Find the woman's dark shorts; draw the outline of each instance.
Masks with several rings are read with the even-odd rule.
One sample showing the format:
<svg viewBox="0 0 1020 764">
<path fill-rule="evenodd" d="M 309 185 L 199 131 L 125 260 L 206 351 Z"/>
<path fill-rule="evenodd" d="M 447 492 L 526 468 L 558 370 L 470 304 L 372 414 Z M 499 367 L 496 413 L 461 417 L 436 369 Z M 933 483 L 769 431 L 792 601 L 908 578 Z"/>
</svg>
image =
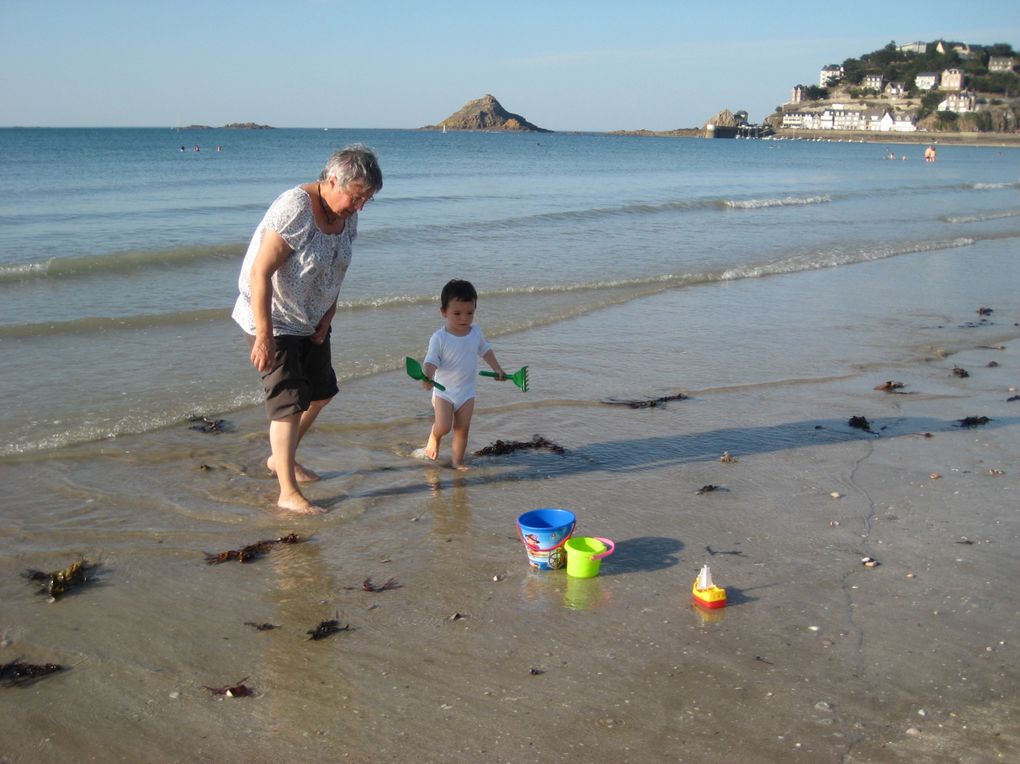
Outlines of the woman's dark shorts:
<svg viewBox="0 0 1020 764">
<path fill-rule="evenodd" d="M 328 335 L 321 345 L 314 344 L 308 337 L 284 335 L 274 337 L 276 350 L 272 368 L 262 375 L 265 394 L 266 411 L 271 420 L 281 420 L 308 409 L 312 401 L 328 400 L 339 392 L 336 376 L 331 363 L 330 339 Z M 254 337 L 246 334 L 249 347 L 254 345 Z"/>
</svg>

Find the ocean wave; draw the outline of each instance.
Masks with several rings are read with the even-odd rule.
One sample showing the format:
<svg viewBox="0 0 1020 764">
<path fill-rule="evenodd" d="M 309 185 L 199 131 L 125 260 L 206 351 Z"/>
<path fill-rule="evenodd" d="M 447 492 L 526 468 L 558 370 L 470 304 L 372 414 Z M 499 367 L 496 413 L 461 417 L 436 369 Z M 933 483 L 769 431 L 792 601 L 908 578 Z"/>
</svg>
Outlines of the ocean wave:
<svg viewBox="0 0 1020 764">
<path fill-rule="evenodd" d="M 993 220 L 1020 216 L 1020 210 L 1002 210 L 968 215 L 947 215 L 940 218 L 945 222 L 953 224 L 983 222 Z"/>
<path fill-rule="evenodd" d="M 954 239 L 904 242 L 837 249 L 807 252 L 778 259 L 767 263 L 751 264 L 729 269 L 723 273 L 721 280 L 727 281 L 801 272 L 842 266 L 925 252 L 931 252 L 974 245 L 978 239 L 969 237 L 959 237 Z"/>
<path fill-rule="evenodd" d="M 118 416 L 111 416 L 100 422 L 84 422 L 39 435 L 23 435 L 0 445 L 0 458 L 26 456 L 43 451 L 71 447 L 81 444 L 113 439 L 120 437 L 144 433 L 189 422 L 193 417 L 204 415 L 205 410 L 226 413 L 257 405 L 263 401 L 261 391 L 224 395 L 220 400 L 210 401 L 208 408 L 197 410 L 181 406 L 160 411 L 151 410 Z"/>
<path fill-rule="evenodd" d="M 714 197 L 646 203 L 640 203 L 549 211 L 531 214 L 448 223 L 420 225 L 412 229 L 402 226 L 375 228 L 359 233 L 359 237 L 378 245 L 387 245 L 396 242 L 419 241 L 424 237 L 431 241 L 437 241 L 477 232 L 516 231 L 524 227 L 533 228 L 544 223 L 593 223 L 614 218 L 652 216 L 675 212 L 698 212 L 708 210 L 748 209 L 825 203 L 834 200 L 834 196 L 827 194 L 809 197 L 782 197 L 742 200 Z"/>
<path fill-rule="evenodd" d="M 85 335 L 95 333 L 114 331 L 131 331 L 166 326 L 172 326 L 205 322 L 223 322 L 230 321 L 230 309 L 222 308 L 195 310 L 158 314 L 148 314 L 117 317 L 90 316 L 70 320 L 45 322 L 0 325 L 0 337 L 23 338 L 58 335 Z"/>
<path fill-rule="evenodd" d="M 135 210 L 131 215 L 135 218 L 166 220 L 194 219 L 197 214 L 207 218 L 218 217 L 222 218 L 235 213 L 259 217 L 265 212 L 265 204 L 252 202 L 221 204 L 203 202 L 199 204 L 144 208 Z M 120 209 L 106 210 L 97 210 L 91 207 L 83 211 L 69 210 L 62 212 L 60 219 L 60 225 L 75 227 L 79 223 L 84 223 L 111 228 L 123 225 L 124 214 Z M 49 212 L 24 211 L 14 214 L 0 214 L 0 224 L 15 226 L 50 224 Z"/>
<path fill-rule="evenodd" d="M 1020 231 L 987 233 L 980 236 L 933 240 L 911 241 L 811 250 L 778 256 L 767 261 L 707 270 L 554 284 L 521 284 L 479 291 L 481 299 L 496 299 L 535 296 L 564 296 L 588 293 L 594 295 L 585 303 L 602 304 L 610 293 L 627 294 L 626 299 L 681 288 L 732 280 L 763 277 L 836 267 L 904 255 L 969 246 L 980 240 L 1020 237 Z M 28 338 L 57 335 L 82 335 L 105 332 L 134 332 L 150 328 L 192 325 L 198 323 L 230 323 L 230 309 L 218 307 L 163 313 L 122 316 L 91 316 L 63 321 L 0 325 L 0 338 Z M 403 309 L 435 304 L 434 294 L 394 294 L 341 300 L 337 311 L 350 314 Z"/>
<path fill-rule="evenodd" d="M 725 207 L 735 209 L 762 209 L 775 207 L 800 206 L 828 203 L 832 201 L 832 197 L 828 195 L 816 195 L 818 196 L 799 197 L 763 198 L 740 200 L 724 200 L 721 204 Z"/>
<path fill-rule="evenodd" d="M 133 250 L 65 258 L 51 258 L 43 261 L 0 265 L 0 284 L 43 278 L 57 279 L 73 277 L 95 273 L 129 272 L 141 269 L 173 267 L 184 263 L 228 257 L 235 258 L 244 252 L 245 244 L 226 244 L 222 245 L 197 245 L 157 251 Z"/>
</svg>

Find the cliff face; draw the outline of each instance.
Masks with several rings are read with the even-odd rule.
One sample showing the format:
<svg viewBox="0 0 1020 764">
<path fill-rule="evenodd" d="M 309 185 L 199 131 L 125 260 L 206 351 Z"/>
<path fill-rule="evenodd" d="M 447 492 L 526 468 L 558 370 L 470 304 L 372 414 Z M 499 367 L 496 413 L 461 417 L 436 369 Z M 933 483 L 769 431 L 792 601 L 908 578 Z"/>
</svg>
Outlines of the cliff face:
<svg viewBox="0 0 1020 764">
<path fill-rule="evenodd" d="M 420 129 L 431 130 L 440 130 L 444 127 L 448 130 L 501 131 L 552 132 L 534 125 L 521 116 L 506 111 L 492 95 L 486 95 L 482 98 L 471 101 L 455 113 L 438 124 L 426 126 Z"/>
</svg>

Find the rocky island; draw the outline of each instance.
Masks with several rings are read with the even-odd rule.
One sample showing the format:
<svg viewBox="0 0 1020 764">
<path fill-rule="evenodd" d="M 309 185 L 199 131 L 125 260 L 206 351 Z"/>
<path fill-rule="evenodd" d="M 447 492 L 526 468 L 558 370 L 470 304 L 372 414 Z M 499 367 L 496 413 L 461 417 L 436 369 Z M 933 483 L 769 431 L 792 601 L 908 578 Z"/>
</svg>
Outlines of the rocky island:
<svg viewBox="0 0 1020 764">
<path fill-rule="evenodd" d="M 506 111 L 492 95 L 487 94 L 483 97 L 469 102 L 459 110 L 436 125 L 428 125 L 419 129 L 424 130 L 492 131 L 549 133 L 554 131 L 541 128 L 531 123 L 523 117 Z"/>
<path fill-rule="evenodd" d="M 263 125 L 251 122 L 243 123 L 230 123 L 223 126 L 222 129 L 248 129 L 253 130 L 274 129 L 269 125 Z M 177 130 L 205 130 L 218 129 L 209 125 L 193 124 L 182 127 L 178 127 Z"/>
</svg>

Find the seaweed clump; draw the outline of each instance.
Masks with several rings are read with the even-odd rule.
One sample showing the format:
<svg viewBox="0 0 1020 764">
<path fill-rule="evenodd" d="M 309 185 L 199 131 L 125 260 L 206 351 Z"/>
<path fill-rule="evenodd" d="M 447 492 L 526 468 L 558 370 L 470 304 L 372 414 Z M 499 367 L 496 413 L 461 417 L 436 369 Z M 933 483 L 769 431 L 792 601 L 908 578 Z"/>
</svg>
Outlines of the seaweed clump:
<svg viewBox="0 0 1020 764">
<path fill-rule="evenodd" d="M 8 663 L 0 664 L 0 685 L 7 687 L 12 686 L 26 686 L 50 674 L 64 670 L 63 665 L 50 663 L 42 664 L 30 664 L 17 659 Z"/>
<path fill-rule="evenodd" d="M 73 563 L 64 569 L 48 573 L 42 571 L 31 569 L 24 572 L 24 577 L 32 581 L 43 582 L 39 593 L 44 594 L 55 600 L 66 593 L 85 584 L 88 579 L 86 574 L 97 566 L 88 563 L 84 558 Z"/>
<path fill-rule="evenodd" d="M 848 421 L 848 425 L 853 428 L 861 429 L 869 433 L 873 433 L 870 423 L 864 416 L 851 416 Z"/>
<path fill-rule="evenodd" d="M 562 447 L 537 434 L 529 441 L 506 441 L 500 440 L 475 452 L 474 456 L 496 456 L 509 454 L 521 450 L 536 450 L 541 449 L 551 451 L 555 453 L 564 454 L 566 450 Z"/>
<path fill-rule="evenodd" d="M 237 560 L 242 563 L 246 563 L 258 558 L 272 550 L 278 544 L 291 544 L 298 543 L 303 540 L 294 532 L 280 538 L 263 540 L 239 549 L 229 550 L 218 553 L 206 553 L 206 562 L 211 565 L 223 563 L 232 560 Z"/>
<path fill-rule="evenodd" d="M 245 677 L 237 681 L 234 686 L 229 685 L 218 687 L 203 686 L 215 696 L 232 697 L 250 697 L 255 694 L 253 690 L 243 683 L 249 678 Z"/>
<path fill-rule="evenodd" d="M 314 630 L 310 630 L 306 632 L 310 635 L 309 640 L 322 640 L 336 633 L 347 631 L 351 631 L 350 623 L 341 627 L 337 615 L 336 619 L 323 620 Z"/>
<path fill-rule="evenodd" d="M 969 416 L 962 419 L 958 420 L 958 424 L 962 427 L 969 428 L 986 424 L 992 420 L 985 416 Z"/>
<path fill-rule="evenodd" d="M 214 419 L 203 416 L 196 416 L 189 419 L 192 424 L 188 429 L 208 434 L 217 434 L 229 431 L 232 427 L 231 423 L 226 420 L 220 419 Z"/>
<path fill-rule="evenodd" d="M 655 399 L 633 400 L 626 400 L 611 398 L 601 400 L 600 402 L 607 405 L 624 405 L 634 409 L 657 407 L 663 406 L 670 401 L 685 400 L 689 398 L 686 394 L 680 393 L 661 397 Z"/>
</svg>

